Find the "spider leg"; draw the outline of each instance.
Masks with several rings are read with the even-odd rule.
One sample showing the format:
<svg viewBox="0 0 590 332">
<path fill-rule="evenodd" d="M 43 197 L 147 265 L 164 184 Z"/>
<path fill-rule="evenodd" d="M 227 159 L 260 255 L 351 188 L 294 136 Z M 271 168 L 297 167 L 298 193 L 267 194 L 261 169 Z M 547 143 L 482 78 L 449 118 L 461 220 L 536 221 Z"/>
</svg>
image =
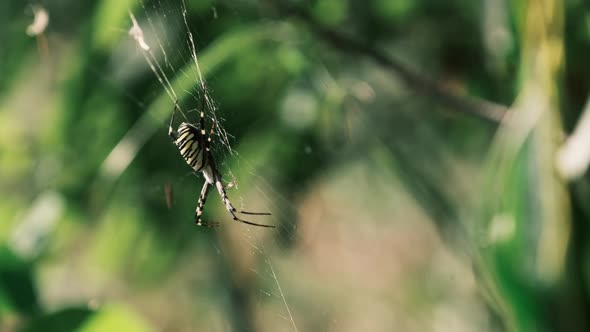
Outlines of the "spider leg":
<svg viewBox="0 0 590 332">
<path fill-rule="evenodd" d="M 215 124 L 215 120 L 213 118 L 212 120 L 212 124 L 209 135 L 209 143 L 211 140 L 211 136 L 214 135 Z"/>
<path fill-rule="evenodd" d="M 202 141 L 206 138 L 205 145 L 205 155 L 208 163 L 213 173 L 211 177 L 214 179 L 214 183 L 221 197 L 223 203 L 230 214 L 233 220 L 255 226 L 273 228 L 276 226 L 272 225 L 259 224 L 242 219 L 236 216 L 236 212 L 253 215 L 270 215 L 270 213 L 256 213 L 236 210 L 231 203 L 228 197 L 220 177 L 214 164 L 213 159 L 210 155 L 210 146 L 215 130 L 215 120 L 212 118 L 212 125 L 208 136 L 204 129 L 204 116 L 205 100 L 206 96 L 204 96 L 200 120 L 201 136 Z M 206 181 L 201 195 L 202 199 L 199 199 L 199 207 L 197 209 L 197 216 L 198 224 L 201 223 L 200 212 L 204 203 L 210 183 Z M 227 186 L 230 187 L 234 185 L 232 184 Z"/>
<path fill-rule="evenodd" d="M 214 118 L 212 121 L 212 125 L 208 136 L 207 137 L 206 143 L 205 148 L 206 146 L 206 151 L 208 152 L 210 151 L 210 147 L 212 139 L 212 135 L 214 135 L 215 123 Z M 203 135 L 204 134 L 204 130 L 202 130 Z"/>
<path fill-rule="evenodd" d="M 241 210 L 236 210 L 234 211 L 242 214 L 251 215 L 271 215 L 271 213 L 267 212 L 252 212 Z M 232 181 L 225 186 L 224 189 L 227 190 L 235 186 L 237 182 L 233 181 Z"/>
<path fill-rule="evenodd" d="M 238 210 L 236 211 L 242 214 L 253 215 L 271 215 L 271 213 L 267 212 L 251 212 L 240 210 Z"/>
<path fill-rule="evenodd" d="M 275 225 L 269 225 L 256 223 L 248 221 L 243 219 L 237 218 L 236 218 L 233 220 L 240 222 L 254 226 L 269 228 L 275 228 Z"/>
<path fill-rule="evenodd" d="M 255 226 L 272 228 L 276 227 L 273 225 L 259 224 L 242 219 L 236 216 L 235 212 L 242 212 L 235 209 L 231 203 L 221 182 L 218 176 L 216 176 L 215 181 L 215 185 L 220 195 L 221 195 L 222 201 L 226 207 L 226 208 L 234 220 L 247 224 Z M 255 214 L 253 213 L 245 213 L 248 214 Z M 261 213 L 260 215 L 265 215 Z"/>
<path fill-rule="evenodd" d="M 231 203 L 223 186 L 223 185 L 217 176 L 215 179 L 215 185 L 221 197 L 223 203 L 228 211 L 231 215 L 234 220 L 238 219 L 236 215 L 235 214 L 236 210 Z"/>
<path fill-rule="evenodd" d="M 199 226 L 212 227 L 216 227 L 220 225 L 216 222 L 206 222 L 202 221 L 201 217 L 203 209 L 204 204 L 205 204 L 208 193 L 208 192 L 210 185 L 208 182 L 205 182 L 201 191 L 198 201 L 195 217 L 196 224 Z"/>
<path fill-rule="evenodd" d="M 172 115 L 170 120 L 168 134 L 172 139 L 175 143 L 178 137 L 178 136 L 177 132 L 174 130 L 173 125 L 175 114 L 178 109 L 179 109 L 178 103 L 176 100 Z"/>
<path fill-rule="evenodd" d="M 200 126 L 200 132 L 202 137 L 205 137 L 206 133 L 204 127 L 205 115 L 203 110 L 201 110 L 200 114 L 200 118 L 199 122 Z"/>
<path fill-rule="evenodd" d="M 199 126 L 200 132 L 199 143 L 202 144 L 206 141 L 206 133 L 204 127 L 205 129 L 205 115 L 204 110 L 205 104 L 203 100 L 203 104 L 201 109 L 200 112 Z"/>
<path fill-rule="evenodd" d="M 203 99 L 202 106 L 200 112 L 200 117 L 199 122 L 201 133 L 202 136 L 205 137 L 205 112 L 204 114 L 205 108 L 205 96 L 203 96 L 202 101 Z"/>
</svg>

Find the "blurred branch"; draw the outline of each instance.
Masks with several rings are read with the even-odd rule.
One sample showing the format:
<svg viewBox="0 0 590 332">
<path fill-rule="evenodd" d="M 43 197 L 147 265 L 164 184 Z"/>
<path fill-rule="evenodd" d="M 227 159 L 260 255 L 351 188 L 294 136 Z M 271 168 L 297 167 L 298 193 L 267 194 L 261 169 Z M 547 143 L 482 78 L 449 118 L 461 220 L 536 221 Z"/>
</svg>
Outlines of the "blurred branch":
<svg viewBox="0 0 590 332">
<path fill-rule="evenodd" d="M 282 13 L 292 15 L 302 20 L 313 33 L 334 47 L 340 50 L 368 57 L 388 70 L 390 74 L 400 79 L 409 87 L 413 89 L 418 93 L 426 96 L 436 98 L 450 108 L 495 123 L 499 123 L 507 112 L 508 107 L 479 98 L 460 94 L 453 91 L 438 81 L 413 71 L 397 60 L 389 56 L 384 52 L 367 43 L 326 27 L 316 20 L 311 14 L 303 10 L 280 1 L 271 3 L 278 6 Z"/>
</svg>

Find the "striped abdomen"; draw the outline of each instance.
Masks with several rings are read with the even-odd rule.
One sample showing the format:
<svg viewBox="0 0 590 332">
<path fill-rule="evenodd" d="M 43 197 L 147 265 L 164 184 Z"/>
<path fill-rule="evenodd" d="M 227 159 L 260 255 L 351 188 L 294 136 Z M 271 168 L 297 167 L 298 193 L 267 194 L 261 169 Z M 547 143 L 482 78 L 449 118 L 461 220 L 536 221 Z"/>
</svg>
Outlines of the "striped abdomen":
<svg viewBox="0 0 590 332">
<path fill-rule="evenodd" d="M 197 172 L 203 169 L 205 162 L 205 154 L 203 150 L 204 138 L 200 133 L 198 129 L 193 126 L 183 122 L 178 128 L 178 137 L 175 143 L 179 149 L 180 153 L 189 166 Z"/>
</svg>

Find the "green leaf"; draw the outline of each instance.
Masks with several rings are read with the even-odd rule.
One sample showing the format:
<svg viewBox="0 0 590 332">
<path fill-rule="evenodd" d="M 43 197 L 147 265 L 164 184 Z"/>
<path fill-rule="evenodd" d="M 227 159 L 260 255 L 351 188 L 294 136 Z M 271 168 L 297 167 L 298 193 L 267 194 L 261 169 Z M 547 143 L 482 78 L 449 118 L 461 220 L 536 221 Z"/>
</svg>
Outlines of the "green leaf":
<svg viewBox="0 0 590 332">
<path fill-rule="evenodd" d="M 91 316 L 92 312 L 86 308 L 77 307 L 79 308 L 71 308 L 63 309 L 53 313 L 41 316 L 31 321 L 27 327 L 21 331 L 25 332 L 34 332 L 39 331 L 50 332 L 75 331 Z"/>
<path fill-rule="evenodd" d="M 33 282 L 32 271 L 32 266 L 15 255 L 11 250 L 4 246 L 0 246 L 0 301 L 5 307 L 9 307 L 20 313 L 27 314 L 34 314 L 39 312 L 39 307 L 36 289 Z"/>
<path fill-rule="evenodd" d="M 114 331 L 137 332 L 141 332 L 154 331 L 143 319 L 133 312 L 125 307 L 116 305 L 118 306 L 109 306 L 103 309 L 98 312 L 85 322 L 85 324 L 79 329 L 76 331 L 83 332 L 93 332 Z"/>
</svg>

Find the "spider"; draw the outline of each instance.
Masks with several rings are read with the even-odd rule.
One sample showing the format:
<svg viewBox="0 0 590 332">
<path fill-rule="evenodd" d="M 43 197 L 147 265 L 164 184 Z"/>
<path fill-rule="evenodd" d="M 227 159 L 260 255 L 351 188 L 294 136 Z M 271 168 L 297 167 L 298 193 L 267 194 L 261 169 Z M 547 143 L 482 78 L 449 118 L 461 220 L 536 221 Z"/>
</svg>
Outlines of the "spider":
<svg viewBox="0 0 590 332">
<path fill-rule="evenodd" d="M 190 123 L 182 122 L 176 132 L 172 127 L 175 114 L 179 107 L 176 101 L 175 106 L 170 121 L 168 133 L 174 143 L 178 148 L 183 158 L 196 174 L 202 172 L 205 179 L 198 201 L 195 217 L 195 221 L 198 226 L 216 227 L 220 224 L 216 222 L 204 222 L 201 218 L 204 205 L 211 185 L 215 185 L 221 197 L 223 203 L 230 214 L 233 220 L 254 226 L 274 228 L 276 226 L 256 223 L 239 218 L 236 213 L 251 215 L 272 215 L 269 213 L 240 211 L 233 207 L 227 195 L 225 188 L 221 182 L 222 178 L 217 168 L 212 153 L 210 152 L 211 136 L 214 134 L 215 124 L 214 120 L 211 129 L 207 136 L 205 131 L 204 100 L 203 107 L 200 113 L 200 120 L 199 124 L 200 130 Z"/>
</svg>

